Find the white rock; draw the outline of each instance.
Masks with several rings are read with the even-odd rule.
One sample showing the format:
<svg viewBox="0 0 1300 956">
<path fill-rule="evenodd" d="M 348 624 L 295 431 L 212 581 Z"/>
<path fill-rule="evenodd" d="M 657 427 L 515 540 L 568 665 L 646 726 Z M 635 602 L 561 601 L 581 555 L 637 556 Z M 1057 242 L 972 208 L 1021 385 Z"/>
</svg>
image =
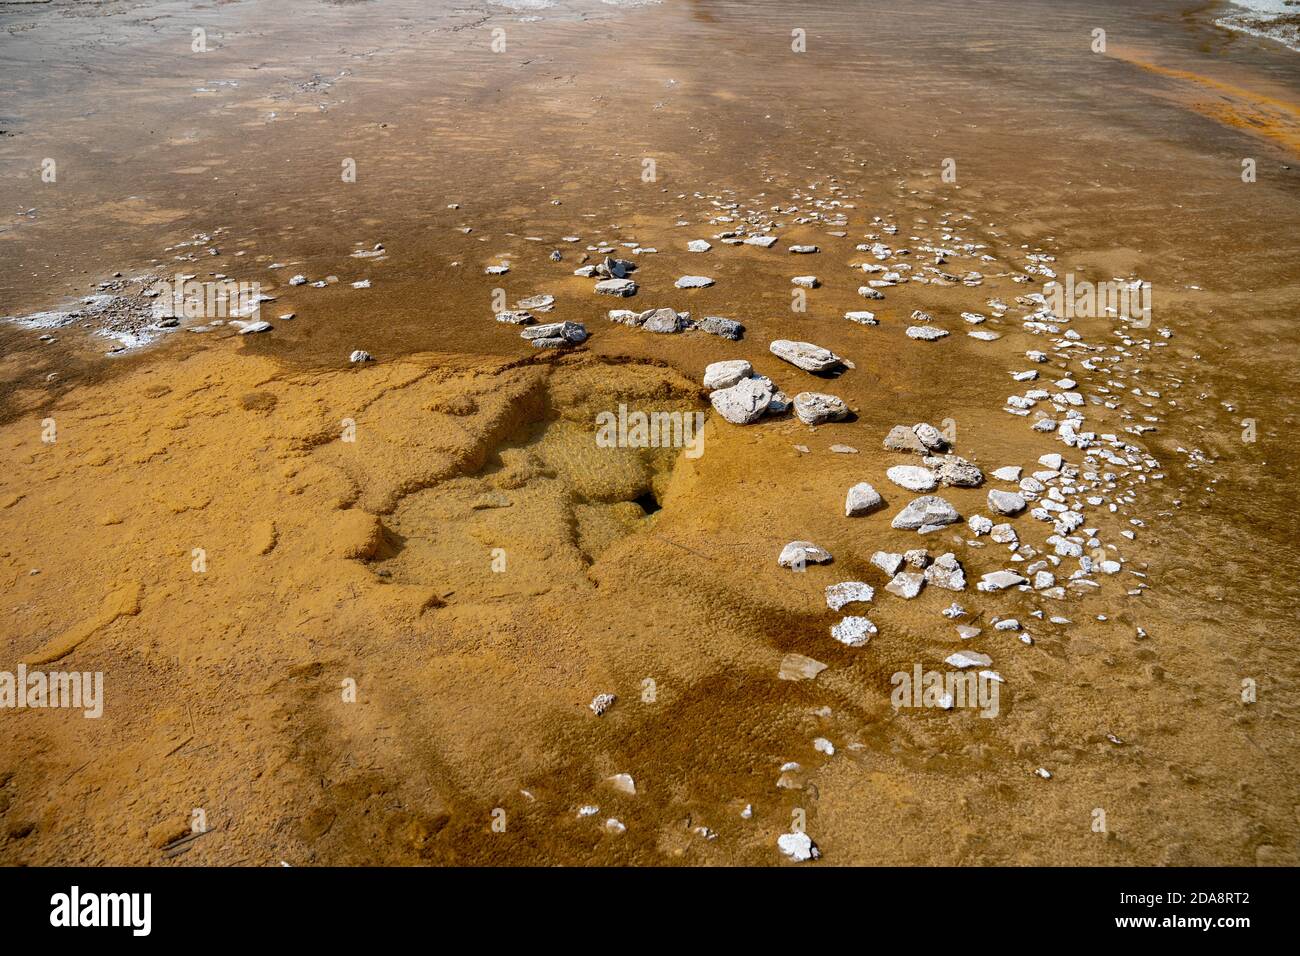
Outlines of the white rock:
<svg viewBox="0 0 1300 956">
<path fill-rule="evenodd" d="M 874 589 L 864 582 L 848 581 L 827 586 L 825 590 L 825 598 L 829 609 L 838 612 L 849 603 L 862 602 L 872 602 L 874 595 Z"/>
<path fill-rule="evenodd" d="M 925 580 L 934 586 L 953 591 L 963 591 L 966 583 L 963 568 L 954 553 L 948 552 L 939 556 L 924 572 Z"/>
<path fill-rule="evenodd" d="M 990 537 L 995 543 L 1006 544 L 1014 544 L 1018 541 L 1018 536 L 1013 526 L 1009 523 L 1003 523 L 994 526 L 990 533 Z"/>
<path fill-rule="evenodd" d="M 846 496 L 845 513 L 847 517 L 860 516 L 871 512 L 883 504 L 882 496 L 868 483 L 862 482 L 850 487 Z"/>
<path fill-rule="evenodd" d="M 516 309 L 533 310 L 544 312 L 550 311 L 554 305 L 556 299 L 553 295 L 542 293 L 522 299 L 516 303 Z"/>
<path fill-rule="evenodd" d="M 948 445 L 947 440 L 937 428 L 927 423 L 918 423 L 912 427 L 912 432 L 924 447 L 932 451 L 943 451 Z"/>
<path fill-rule="evenodd" d="M 946 330 L 930 326 L 911 326 L 906 329 L 905 335 L 912 339 L 926 341 L 933 341 L 950 335 Z"/>
<path fill-rule="evenodd" d="M 637 291 L 638 287 L 635 281 L 625 278 L 612 278 L 597 282 L 594 288 L 596 293 L 626 297 L 634 295 Z"/>
<path fill-rule="evenodd" d="M 951 504 L 939 496 L 924 496 L 915 499 L 893 518 L 890 526 L 902 530 L 917 530 L 920 534 L 925 534 L 956 522 L 960 520 L 960 516 Z"/>
<path fill-rule="evenodd" d="M 686 275 L 676 279 L 675 286 L 680 289 L 699 288 L 708 287 L 714 285 L 714 279 L 703 276 Z"/>
<path fill-rule="evenodd" d="M 745 360 L 728 360 L 711 363 L 706 367 L 703 380 L 704 387 L 713 390 L 729 388 L 752 375 L 753 371 L 751 363 Z"/>
<path fill-rule="evenodd" d="M 1002 570 L 984 574 L 977 586 L 978 590 L 987 592 L 998 591 L 1011 587 L 1026 583 L 1027 579 L 1017 573 L 1007 570 Z"/>
<path fill-rule="evenodd" d="M 925 582 L 925 576 L 921 573 L 906 571 L 899 571 L 890 581 L 885 590 L 903 599 L 911 599 L 916 597 L 920 592 Z"/>
<path fill-rule="evenodd" d="M 904 555 L 897 553 L 893 553 L 881 551 L 877 551 L 872 556 L 870 560 L 873 565 L 881 569 L 886 574 L 893 576 L 902 565 L 904 561 Z"/>
<path fill-rule="evenodd" d="M 782 853 L 796 862 L 802 862 L 812 859 L 818 859 L 821 855 L 819 850 L 808 835 L 802 832 L 785 833 L 778 837 L 777 844 L 779 849 Z"/>
<path fill-rule="evenodd" d="M 638 315 L 637 323 L 642 330 L 662 334 L 675 334 L 688 326 L 687 313 L 679 313 L 670 308 L 660 308 L 647 311 Z"/>
<path fill-rule="evenodd" d="M 868 618 L 856 616 L 847 616 L 831 628 L 831 636 L 837 641 L 851 647 L 861 647 L 868 644 L 872 636 L 877 633 L 877 628 Z"/>
<path fill-rule="evenodd" d="M 806 564 L 816 564 L 827 563 L 832 560 L 832 555 L 824 549 L 810 542 L 804 541 L 793 541 L 784 546 L 778 558 L 778 565 L 789 568 L 801 568 Z"/>
<path fill-rule="evenodd" d="M 588 339 L 588 333 L 582 324 L 569 321 L 564 321 L 523 328 L 520 335 L 536 347 L 552 347 L 578 344 Z"/>
<path fill-rule="evenodd" d="M 769 347 L 770 351 L 780 358 L 806 371 L 815 372 L 823 372 L 843 365 L 843 360 L 828 350 L 811 343 L 786 340 L 774 340 Z"/>
<path fill-rule="evenodd" d="M 688 251 L 695 253 L 700 253 L 709 251 L 712 247 L 710 243 L 702 239 L 688 241 L 687 247 Z"/>
<path fill-rule="evenodd" d="M 912 465 L 897 465 L 887 469 L 886 475 L 890 481 L 902 487 L 912 491 L 921 492 L 933 490 L 938 485 L 938 481 L 933 472 L 924 467 Z"/>
<path fill-rule="evenodd" d="M 755 378 L 744 378 L 732 386 L 712 392 L 710 396 L 711 403 L 716 411 L 726 420 L 734 424 L 750 424 L 756 421 L 766 413 L 771 405 L 775 392 L 770 380 Z"/>
<path fill-rule="evenodd" d="M 988 508 L 995 513 L 1002 515 L 1013 515 L 1025 509 L 1027 503 L 1021 494 L 997 489 L 990 489 L 987 495 Z"/>
<path fill-rule="evenodd" d="M 958 669 L 964 669 L 975 666 L 989 666 L 993 660 L 987 655 L 970 651 L 957 651 L 946 658 L 945 662 Z"/>
<path fill-rule="evenodd" d="M 803 392 L 796 395 L 794 399 L 795 414 L 804 424 L 813 425 L 842 420 L 848 416 L 849 411 L 845 403 L 838 397 L 824 393 Z"/>
</svg>

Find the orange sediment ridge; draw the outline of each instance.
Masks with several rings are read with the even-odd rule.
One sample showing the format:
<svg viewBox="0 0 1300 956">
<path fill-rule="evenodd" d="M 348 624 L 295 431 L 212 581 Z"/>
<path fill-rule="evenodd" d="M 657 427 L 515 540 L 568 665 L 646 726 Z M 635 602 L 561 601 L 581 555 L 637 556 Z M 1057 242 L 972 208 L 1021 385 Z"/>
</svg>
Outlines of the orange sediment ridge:
<svg viewBox="0 0 1300 956">
<path fill-rule="evenodd" d="M 1191 71 L 1163 66 L 1130 48 L 1111 46 L 1110 54 L 1151 73 L 1184 83 L 1180 97 L 1188 107 L 1227 126 L 1269 139 L 1300 157 L 1300 110 L 1293 104 L 1262 92 Z"/>
</svg>

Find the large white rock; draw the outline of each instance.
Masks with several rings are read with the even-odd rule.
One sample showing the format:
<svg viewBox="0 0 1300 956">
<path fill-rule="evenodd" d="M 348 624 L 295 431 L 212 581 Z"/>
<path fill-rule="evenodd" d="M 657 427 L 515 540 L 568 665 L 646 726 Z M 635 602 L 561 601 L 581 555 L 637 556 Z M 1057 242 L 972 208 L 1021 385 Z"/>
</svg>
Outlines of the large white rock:
<svg viewBox="0 0 1300 956">
<path fill-rule="evenodd" d="M 849 488 L 846 498 L 845 513 L 848 517 L 864 515 L 869 513 L 882 505 L 883 501 L 882 497 L 869 483 L 861 482 Z"/>
<path fill-rule="evenodd" d="M 810 542 L 804 541 L 793 541 L 784 546 L 778 558 L 778 565 L 789 568 L 800 568 L 806 564 L 818 564 L 832 562 L 832 555 L 824 549 Z"/>
<path fill-rule="evenodd" d="M 521 332 L 521 337 L 536 344 L 540 341 L 551 343 L 557 341 L 564 343 L 577 344 L 586 340 L 588 334 L 582 324 L 569 321 L 563 321 L 524 328 Z"/>
<path fill-rule="evenodd" d="M 960 516 L 951 504 L 939 496 L 923 496 L 914 500 L 895 516 L 891 523 L 892 527 L 903 530 L 917 530 L 921 535 L 960 521 Z"/>
<path fill-rule="evenodd" d="M 891 576 L 895 574 L 902 565 L 904 561 L 904 555 L 897 553 L 893 553 L 881 551 L 876 551 L 872 556 L 870 560 L 872 564 Z"/>
<path fill-rule="evenodd" d="M 988 508 L 995 513 L 1002 515 L 1013 515 L 1023 510 L 1026 506 L 1025 498 L 1019 493 L 994 489 L 990 489 L 987 495 Z"/>
<path fill-rule="evenodd" d="M 885 590 L 903 599 L 912 599 L 919 594 L 925 582 L 925 576 L 921 573 L 906 571 L 902 571 L 894 575 Z"/>
<path fill-rule="evenodd" d="M 817 373 L 830 370 L 842 365 L 843 360 L 830 351 L 811 343 L 786 340 L 775 340 L 770 345 L 770 351 L 778 357 L 806 371 Z"/>
<path fill-rule="evenodd" d="M 882 446 L 888 450 L 925 453 L 927 449 L 915 432 L 913 428 L 903 425 L 896 425 L 889 431 Z"/>
<path fill-rule="evenodd" d="M 627 297 L 634 295 L 638 289 L 637 285 L 633 280 L 624 278 L 611 278 L 596 283 L 595 290 L 598 294 L 603 294 Z"/>
<path fill-rule="evenodd" d="M 703 381 L 705 387 L 712 390 L 726 389 L 751 376 L 753 372 L 751 363 L 745 360 L 727 360 L 709 364 L 705 370 Z"/>
<path fill-rule="evenodd" d="M 963 591 L 966 583 L 963 568 L 954 553 L 948 552 L 939 556 L 924 572 L 924 576 L 927 582 L 938 587 L 954 591 Z"/>
<path fill-rule="evenodd" d="M 857 602 L 871 602 L 874 596 L 874 589 L 869 585 L 863 582 L 847 581 L 828 586 L 825 590 L 825 596 L 828 608 L 833 611 L 839 611 L 847 604 Z"/>
<path fill-rule="evenodd" d="M 948 445 L 948 441 L 939 430 L 932 425 L 922 422 L 913 426 L 912 431 L 923 447 L 931 451 L 944 451 Z"/>
<path fill-rule="evenodd" d="M 642 330 L 657 333 L 673 334 L 682 331 L 689 324 L 684 320 L 683 315 L 670 308 L 659 308 L 642 313 L 638 318 L 638 324 Z"/>
<path fill-rule="evenodd" d="M 955 652 L 944 660 L 949 665 L 959 669 L 964 669 L 975 666 L 989 666 L 993 662 L 990 656 L 981 653 L 963 650 Z"/>
<path fill-rule="evenodd" d="M 922 492 L 933 490 L 937 486 L 938 482 L 933 472 L 927 468 L 911 465 L 897 465 L 889 468 L 886 473 L 889 480 L 898 485 L 911 491 Z"/>
<path fill-rule="evenodd" d="M 912 339 L 926 341 L 933 341 L 948 336 L 949 333 L 943 329 L 930 326 L 911 326 L 906 329 L 905 334 Z"/>
<path fill-rule="evenodd" d="M 857 616 L 847 616 L 831 628 L 831 634 L 834 639 L 850 647 L 861 647 L 868 644 L 872 636 L 877 633 L 877 628 L 868 618 Z"/>
<path fill-rule="evenodd" d="M 777 844 L 780 851 L 786 856 L 797 862 L 802 862 L 820 857 L 820 851 L 806 833 L 800 832 L 785 833 L 778 837 Z"/>
<path fill-rule="evenodd" d="M 840 421 L 848 416 L 849 411 L 845 403 L 838 397 L 823 393 L 803 392 L 796 395 L 794 399 L 795 414 L 804 424 L 815 425 L 833 421 Z"/>
<path fill-rule="evenodd" d="M 978 590 L 987 592 L 998 591 L 1026 583 L 1027 579 L 1011 570 L 1001 570 L 984 574 L 977 586 Z"/>
<path fill-rule="evenodd" d="M 774 390 L 770 381 L 765 379 L 744 378 L 732 386 L 712 392 L 710 396 L 711 403 L 716 411 L 729 422 L 743 425 L 755 422 L 767 412 L 772 402 Z"/>
</svg>

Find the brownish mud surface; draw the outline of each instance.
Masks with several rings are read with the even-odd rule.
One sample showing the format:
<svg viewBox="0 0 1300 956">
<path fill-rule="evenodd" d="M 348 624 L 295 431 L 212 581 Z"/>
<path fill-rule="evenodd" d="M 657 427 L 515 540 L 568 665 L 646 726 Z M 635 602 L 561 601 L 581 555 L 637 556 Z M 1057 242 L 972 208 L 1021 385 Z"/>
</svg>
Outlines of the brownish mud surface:
<svg viewBox="0 0 1300 956">
<path fill-rule="evenodd" d="M 1296 483 L 1298 56 L 1278 45 L 1213 28 L 1213 4 L 1091 2 L 669 3 L 629 8 L 577 1 L 535 11 L 408 2 L 57 3 L 0 10 L 0 315 L 69 309 L 114 275 L 259 281 L 270 333 L 165 331 L 151 347 L 118 353 L 85 322 L 45 330 L 0 322 L 0 570 L 6 582 L 0 665 L 104 672 L 104 716 L 62 710 L 0 710 L 0 861 L 9 864 L 773 864 L 797 814 L 829 864 L 1294 864 L 1299 861 Z M 884 474 L 915 457 L 881 448 L 892 425 L 950 421 L 957 452 L 985 470 L 984 487 L 940 489 L 964 517 L 985 513 L 991 470 L 1057 452 L 1081 466 L 1086 455 L 1003 410 L 1006 397 L 1066 376 L 1078 380 L 1090 429 L 1131 442 L 1160 466 L 1123 475 L 1086 520 L 1125 569 L 1055 600 L 1036 592 L 977 593 L 979 576 L 1010 565 L 1005 550 L 959 524 L 922 537 L 889 524 L 912 497 Z M 1155 309 L 1149 329 L 1083 316 L 1066 325 L 1116 361 L 1108 371 L 1022 325 L 1044 280 L 1037 254 L 1061 277 L 1149 280 Z M 708 362 L 745 358 L 787 392 L 832 391 L 854 410 L 850 421 L 811 428 L 789 415 L 735 427 L 713 413 L 700 378 Z M 986 652 L 1003 678 L 1000 713 L 891 707 L 891 676 L 961 650 Z M 597 446 L 595 417 L 618 408 L 708 413 L 702 453 Z M 536 351 L 493 315 L 498 287 L 510 303 L 544 291 L 592 336 L 568 352 Z M 894 598 L 872 552 L 951 549 L 966 567 L 967 591 Z M 905 282 L 866 302 L 859 243 L 910 247 L 913 276 L 937 260 L 923 247 L 979 248 L 936 267 L 983 283 Z M 849 579 L 873 584 L 876 637 L 859 649 L 833 642 L 823 587 Z M 742 342 L 691 332 L 661 336 L 607 320 L 608 309 L 664 307 L 743 321 Z M 602 297 L 572 271 L 607 248 L 638 263 L 635 298 Z M 840 378 L 818 380 L 768 353 L 776 338 L 812 340 L 854 363 Z M 775 561 L 789 540 L 816 541 L 836 559 L 796 574 Z M 745 219 L 778 224 L 772 250 L 719 241 Z M 883 492 L 888 508 L 845 519 L 845 489 L 863 480 Z M 790 651 L 829 665 L 811 682 L 777 679 Z M 964 642 L 940 611 L 956 598 L 984 633 Z M 199 807 L 211 830 L 179 852 L 163 850 Z M 904 336 L 918 308 L 951 334 L 934 343 Z M 1010 522 L 1039 551 L 1052 528 L 1024 513 Z M 822 282 L 793 313 L 790 277 L 809 273 Z M 997 341 L 970 339 L 961 311 L 983 313 Z M 686 273 L 713 277 L 710 289 L 674 289 Z M 601 718 L 587 708 L 599 692 L 618 696 Z M 1106 29 L 1110 54 L 1090 51 L 1095 27 Z M 621 772 L 637 781 L 633 797 L 607 782 Z M 875 311 L 877 327 L 844 320 L 855 309 Z M 1034 367 L 1041 380 L 1020 385 L 1007 372 Z"/>
</svg>

